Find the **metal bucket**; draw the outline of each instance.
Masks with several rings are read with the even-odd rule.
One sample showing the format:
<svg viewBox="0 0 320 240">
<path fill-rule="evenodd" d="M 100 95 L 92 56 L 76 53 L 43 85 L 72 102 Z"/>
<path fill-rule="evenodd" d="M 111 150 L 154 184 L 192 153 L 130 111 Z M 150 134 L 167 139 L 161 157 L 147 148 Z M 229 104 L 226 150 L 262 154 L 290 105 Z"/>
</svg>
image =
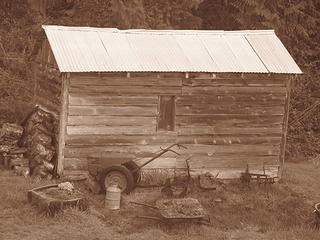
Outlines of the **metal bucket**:
<svg viewBox="0 0 320 240">
<path fill-rule="evenodd" d="M 121 189 L 117 187 L 119 186 L 113 185 L 109 187 L 106 190 L 105 207 L 108 209 L 115 210 L 120 209 L 121 190 Z"/>
</svg>

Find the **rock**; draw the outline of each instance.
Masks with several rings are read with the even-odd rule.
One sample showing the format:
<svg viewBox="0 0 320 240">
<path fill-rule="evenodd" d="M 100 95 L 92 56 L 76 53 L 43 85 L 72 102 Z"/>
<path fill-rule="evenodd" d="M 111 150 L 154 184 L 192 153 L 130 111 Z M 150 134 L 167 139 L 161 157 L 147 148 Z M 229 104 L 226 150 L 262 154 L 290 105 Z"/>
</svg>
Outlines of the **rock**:
<svg viewBox="0 0 320 240">
<path fill-rule="evenodd" d="M 202 175 L 199 175 L 199 180 L 200 188 L 207 190 L 214 190 L 218 188 L 222 183 L 217 178 L 218 175 L 214 176 L 210 173 L 208 172 Z"/>
<path fill-rule="evenodd" d="M 35 167 L 32 171 L 32 176 L 38 176 L 42 178 L 46 177 L 48 174 L 48 172 L 47 172 L 45 167 L 43 165 L 39 165 Z"/>
<path fill-rule="evenodd" d="M 14 157 L 16 158 L 11 158 L 9 161 L 9 169 L 13 169 L 16 166 L 24 167 L 28 167 L 29 169 L 29 159 L 21 157 Z"/>
<path fill-rule="evenodd" d="M 19 166 L 15 166 L 14 168 L 14 172 L 18 175 L 25 176 L 23 177 L 28 177 L 30 174 L 30 168 L 28 167 Z"/>
<path fill-rule="evenodd" d="M 1 130 L 0 131 L 0 141 L 7 144 L 8 145 L 16 145 L 17 143 L 20 139 L 22 135 L 23 131 L 23 127 L 20 126 L 16 124 L 4 123 Z"/>
<path fill-rule="evenodd" d="M 46 179 L 48 180 L 52 180 L 53 179 L 53 175 L 51 174 L 47 174 Z"/>
<path fill-rule="evenodd" d="M 40 127 L 46 131 L 47 131 L 51 132 L 53 129 L 53 118 L 50 113 L 45 111 L 38 107 L 39 108 L 36 108 L 33 114 L 32 114 L 28 120 L 28 122 L 26 127 L 29 133 L 31 129 L 34 128 L 34 125 L 38 125 L 37 129 L 38 128 Z"/>
<path fill-rule="evenodd" d="M 35 159 L 35 161 L 39 163 L 39 164 L 43 162 L 44 161 L 50 162 L 52 159 L 54 155 L 54 151 L 52 146 L 46 146 L 42 144 L 39 143 L 31 147 L 30 156 Z"/>
<path fill-rule="evenodd" d="M 90 191 L 94 193 L 95 194 L 96 194 L 100 193 L 101 189 L 101 188 L 100 184 L 96 181 L 95 180 L 92 176 L 89 175 L 85 181 L 86 186 L 90 189 Z"/>
<path fill-rule="evenodd" d="M 37 129 L 30 135 L 31 137 L 31 142 L 34 143 L 39 143 L 45 145 L 50 145 L 52 142 L 52 137 L 39 129 Z"/>
<path fill-rule="evenodd" d="M 27 148 L 21 147 L 23 148 L 15 147 L 17 148 L 12 148 L 14 149 L 10 150 L 10 154 L 24 154 L 28 151 Z"/>
<path fill-rule="evenodd" d="M 9 153 L 13 148 L 13 146 L 9 145 L 0 145 L 0 153 Z"/>
<path fill-rule="evenodd" d="M 72 183 L 68 182 L 65 182 L 58 184 L 58 188 L 62 190 L 71 191 L 75 190 L 74 189 L 74 187 Z"/>
<path fill-rule="evenodd" d="M 53 171 L 54 167 L 55 166 L 51 163 L 45 161 L 44 160 L 43 165 L 47 170 L 48 171 L 50 172 Z"/>
</svg>

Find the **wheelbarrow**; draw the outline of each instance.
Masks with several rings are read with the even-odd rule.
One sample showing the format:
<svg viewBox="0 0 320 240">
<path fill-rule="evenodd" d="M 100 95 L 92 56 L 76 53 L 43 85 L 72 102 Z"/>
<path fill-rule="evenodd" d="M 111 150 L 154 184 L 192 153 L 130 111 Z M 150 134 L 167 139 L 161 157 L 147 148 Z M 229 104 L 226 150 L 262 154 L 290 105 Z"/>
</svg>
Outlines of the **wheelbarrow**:
<svg viewBox="0 0 320 240">
<path fill-rule="evenodd" d="M 153 209 L 159 212 L 160 217 L 152 216 L 138 216 L 138 218 L 155 220 L 166 224 L 170 224 L 174 221 L 190 221 L 192 220 L 198 223 L 210 225 L 210 219 L 202 206 L 198 200 L 193 198 L 182 198 L 178 199 L 162 199 L 156 201 L 155 206 L 143 203 L 135 202 L 132 201 L 129 203 L 139 205 Z"/>
<path fill-rule="evenodd" d="M 167 152 L 172 152 L 178 155 L 181 154 L 171 149 L 175 146 L 181 148 L 181 147 L 186 149 L 186 147 L 177 143 L 175 143 L 166 148 L 160 148 L 161 150 L 155 153 L 153 157 L 144 163 L 139 166 L 135 161 L 136 159 L 132 160 L 119 164 L 108 167 L 104 169 L 100 176 L 100 183 L 103 190 L 106 190 L 108 186 L 114 185 L 118 185 L 122 192 L 127 193 L 131 192 L 137 185 L 140 181 L 141 177 L 141 169 L 148 164 L 161 156 Z"/>
</svg>

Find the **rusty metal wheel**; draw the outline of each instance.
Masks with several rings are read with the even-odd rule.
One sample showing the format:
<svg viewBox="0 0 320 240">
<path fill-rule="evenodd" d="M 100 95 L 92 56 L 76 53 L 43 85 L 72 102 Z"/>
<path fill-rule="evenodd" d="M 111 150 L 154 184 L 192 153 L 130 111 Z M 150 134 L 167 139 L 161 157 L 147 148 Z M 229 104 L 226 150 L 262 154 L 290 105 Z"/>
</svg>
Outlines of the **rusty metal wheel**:
<svg viewBox="0 0 320 240">
<path fill-rule="evenodd" d="M 120 165 L 116 165 L 108 168 L 104 171 L 101 180 L 102 180 L 101 184 L 103 189 L 106 190 L 107 188 L 108 187 L 112 185 L 116 185 L 120 188 L 122 193 L 128 193 L 132 191 L 135 185 L 134 180 L 133 174 L 124 166 Z"/>
</svg>

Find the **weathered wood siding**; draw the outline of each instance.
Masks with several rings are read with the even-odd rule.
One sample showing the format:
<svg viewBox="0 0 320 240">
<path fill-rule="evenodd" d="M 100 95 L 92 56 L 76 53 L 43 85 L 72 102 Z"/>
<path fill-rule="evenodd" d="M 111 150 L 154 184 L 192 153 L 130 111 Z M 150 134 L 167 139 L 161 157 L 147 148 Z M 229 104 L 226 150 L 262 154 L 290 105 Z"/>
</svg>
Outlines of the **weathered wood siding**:
<svg viewBox="0 0 320 240">
<path fill-rule="evenodd" d="M 250 170 L 266 171 L 277 174 L 279 162 L 280 147 L 283 133 L 284 112 L 287 93 L 286 87 L 287 81 L 287 76 L 283 75 L 245 74 L 241 75 L 231 74 L 217 74 L 212 77 L 208 75 L 199 76 L 195 75 L 183 80 L 182 95 L 177 98 L 176 128 L 179 136 L 179 141 L 187 144 L 189 151 L 192 156 L 190 163 L 192 171 L 206 171 L 210 169 L 221 177 L 238 177 L 239 173 L 245 170 L 247 163 Z"/>
<path fill-rule="evenodd" d="M 187 146 L 188 150 L 181 150 L 182 155 L 177 157 L 172 153 L 168 153 L 146 167 L 153 168 L 185 168 L 185 158 L 190 157 L 190 164 L 193 170 L 197 172 L 209 169 L 220 173 L 220 177 L 235 177 L 249 165 L 250 170 L 262 170 L 265 164 L 265 170 L 278 170 L 275 166 L 279 165 L 280 145 L 282 140 L 285 103 L 287 94 L 286 85 L 288 76 L 284 75 L 244 74 L 190 74 L 186 79 L 184 74 L 101 74 L 90 73 L 86 74 L 71 74 L 69 90 L 66 133 L 66 146 L 64 152 L 64 169 L 68 171 L 76 170 L 81 171 L 99 165 L 103 162 L 117 162 L 139 158 L 143 161 L 151 156 L 162 146 L 167 146 L 174 142 L 178 142 Z M 156 131 L 159 95 L 171 95 L 176 97 L 175 131 L 171 132 Z"/>
<path fill-rule="evenodd" d="M 42 45 L 36 59 L 37 63 L 34 72 L 35 87 L 34 92 L 34 103 L 58 115 L 60 111 L 61 105 L 61 90 L 62 86 L 61 75 L 58 68 L 48 42 L 46 39 L 42 44 Z"/>
</svg>

